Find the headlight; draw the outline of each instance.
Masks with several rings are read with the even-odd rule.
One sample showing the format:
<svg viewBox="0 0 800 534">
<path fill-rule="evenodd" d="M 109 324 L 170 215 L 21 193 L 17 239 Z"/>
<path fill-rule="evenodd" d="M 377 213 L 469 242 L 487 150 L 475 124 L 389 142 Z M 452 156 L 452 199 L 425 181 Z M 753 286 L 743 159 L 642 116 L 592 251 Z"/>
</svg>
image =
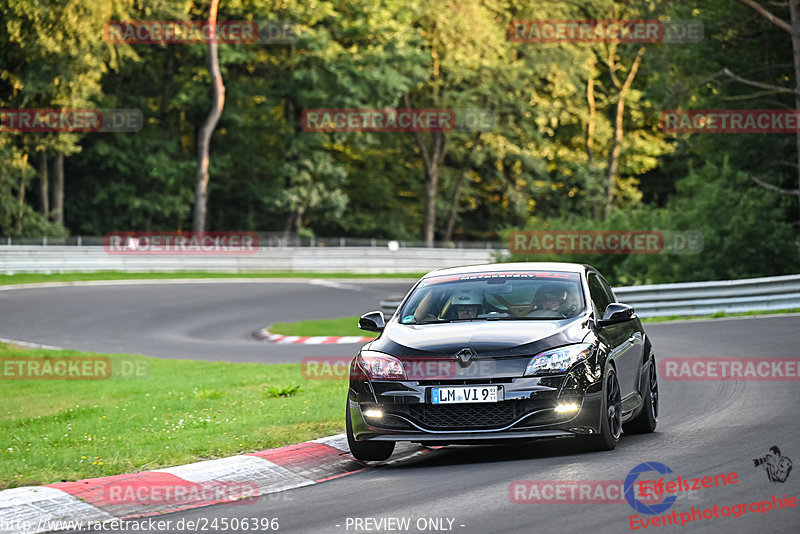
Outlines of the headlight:
<svg viewBox="0 0 800 534">
<path fill-rule="evenodd" d="M 555 374 L 565 372 L 576 363 L 590 356 L 592 352 L 592 345 L 587 343 L 581 343 L 550 350 L 541 353 L 533 357 L 530 361 L 525 372 L 525 376 L 538 375 Z"/>
<path fill-rule="evenodd" d="M 394 379 L 405 380 L 406 376 L 402 362 L 398 359 L 389 355 L 374 351 L 365 350 L 360 352 L 358 358 L 360 364 L 370 379 Z"/>
</svg>

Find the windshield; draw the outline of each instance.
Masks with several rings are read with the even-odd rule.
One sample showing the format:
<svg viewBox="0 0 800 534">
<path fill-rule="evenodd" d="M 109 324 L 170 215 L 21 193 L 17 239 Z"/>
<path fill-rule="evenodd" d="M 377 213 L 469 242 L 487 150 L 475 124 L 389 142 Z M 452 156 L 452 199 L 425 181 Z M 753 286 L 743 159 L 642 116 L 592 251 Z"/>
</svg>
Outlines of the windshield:
<svg viewBox="0 0 800 534">
<path fill-rule="evenodd" d="M 483 320 L 547 320 L 571 318 L 581 313 L 584 307 L 579 273 L 537 272 L 519 272 L 473 273 L 425 278 L 415 289 L 401 311 L 400 320 L 402 324 L 429 324 L 445 322 Z"/>
</svg>

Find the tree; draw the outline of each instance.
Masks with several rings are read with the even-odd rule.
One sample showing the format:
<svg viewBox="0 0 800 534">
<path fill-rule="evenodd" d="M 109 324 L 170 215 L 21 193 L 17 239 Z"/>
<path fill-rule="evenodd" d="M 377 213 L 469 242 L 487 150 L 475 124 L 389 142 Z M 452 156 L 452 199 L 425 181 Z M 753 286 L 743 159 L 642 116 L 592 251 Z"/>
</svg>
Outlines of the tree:
<svg viewBox="0 0 800 534">
<path fill-rule="evenodd" d="M 498 104 L 498 90 L 481 84 L 485 79 L 502 80 L 512 58 L 512 47 L 506 39 L 505 30 L 507 22 L 502 2 L 470 0 L 465 2 L 446 2 L 442 4 L 421 4 L 414 26 L 423 38 L 424 49 L 429 56 L 426 80 L 403 97 L 406 107 L 425 107 L 458 109 L 469 108 L 476 109 Z M 470 135 L 456 134 L 445 131 L 434 131 L 426 135 L 414 131 L 413 138 L 424 168 L 424 217 L 422 236 L 426 247 L 433 247 L 437 218 L 436 202 L 439 194 L 439 180 L 443 165 L 453 142 L 465 144 L 470 142 Z"/>
<path fill-rule="evenodd" d="M 787 23 L 774 15 L 754 0 L 738 0 L 743 4 L 753 9 L 776 27 L 790 34 L 793 53 L 793 64 L 795 79 L 795 89 L 787 91 L 785 87 L 755 82 L 734 74 L 726 68 L 721 73 L 747 85 L 775 92 L 791 92 L 794 96 L 794 110 L 800 110 L 800 0 L 788 0 L 790 19 L 791 23 Z M 800 129 L 795 134 L 796 146 L 797 172 L 797 189 L 781 188 L 767 182 L 756 176 L 749 177 L 763 188 L 786 195 L 796 196 L 800 209 Z M 798 219 L 793 224 L 800 227 L 800 213 Z"/>
<path fill-rule="evenodd" d="M 202 127 L 198 136 L 198 156 L 196 180 L 194 217 L 193 224 L 193 231 L 202 232 L 206 230 L 208 185 L 210 177 L 209 170 L 209 154 L 211 137 L 222 113 L 225 99 L 225 89 L 220 71 L 218 53 L 218 45 L 216 37 L 217 13 L 219 0 L 211 0 L 207 22 L 211 35 L 209 42 L 209 58 L 212 92 L 213 96 L 212 107 L 205 122 Z"/>
<path fill-rule="evenodd" d="M 123 17 L 132 0 L 99 0 L 87 3 L 56 3 L 45 0 L 28 0 L 24 2 L 13 2 L 3 6 L 0 27 L 0 49 L 4 50 L 0 64 L 0 108 L 91 108 L 100 93 L 100 81 L 103 74 L 116 67 L 120 59 L 131 56 L 130 48 L 125 46 L 115 48 L 102 40 L 103 24 L 112 17 Z M 36 133 L 12 133 L 3 135 L 0 144 L 11 147 L 7 155 L 16 159 L 13 163 L 6 160 L 6 168 L 0 172 L 6 174 L 5 183 L 17 192 L 17 198 L 27 203 L 24 192 L 32 170 L 32 156 L 35 152 L 52 151 L 56 153 L 55 180 L 59 179 L 60 159 L 80 151 L 79 134 L 63 133 L 45 135 Z M 27 232 L 25 226 L 30 222 L 33 228 L 61 233 L 64 229 L 59 222 L 54 228 L 24 213 L 28 210 L 16 209 L 0 217 L 18 218 L 15 232 Z M 63 201 L 62 191 L 57 186 L 54 190 L 53 215 L 57 222 L 62 220 L 63 210 L 58 211 Z"/>
</svg>

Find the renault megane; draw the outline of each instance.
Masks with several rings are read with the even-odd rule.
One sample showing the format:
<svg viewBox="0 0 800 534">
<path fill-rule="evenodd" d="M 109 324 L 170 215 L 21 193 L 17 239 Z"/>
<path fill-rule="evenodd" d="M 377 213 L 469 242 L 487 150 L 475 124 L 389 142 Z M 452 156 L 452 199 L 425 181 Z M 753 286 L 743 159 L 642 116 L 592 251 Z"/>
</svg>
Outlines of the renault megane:
<svg viewBox="0 0 800 534">
<path fill-rule="evenodd" d="M 632 307 L 618 302 L 609 284 L 597 270 L 588 265 L 561 263 L 508 263 L 451 268 L 430 272 L 415 284 L 388 322 L 380 311 L 363 314 L 358 326 L 381 335 L 363 347 L 351 363 L 346 419 L 347 436 L 352 454 L 362 461 L 387 459 L 399 440 L 426 444 L 487 443 L 500 440 L 573 437 L 581 440 L 589 449 L 612 450 L 623 433 L 653 432 L 658 418 L 658 384 L 653 347 Z"/>
</svg>

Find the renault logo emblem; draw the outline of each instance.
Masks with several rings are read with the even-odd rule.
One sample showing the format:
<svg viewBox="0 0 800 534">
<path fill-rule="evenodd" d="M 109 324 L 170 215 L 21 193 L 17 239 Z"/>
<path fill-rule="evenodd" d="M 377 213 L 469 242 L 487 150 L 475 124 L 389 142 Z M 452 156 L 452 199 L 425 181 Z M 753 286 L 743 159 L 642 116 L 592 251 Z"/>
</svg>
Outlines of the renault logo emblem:
<svg viewBox="0 0 800 534">
<path fill-rule="evenodd" d="M 472 358 L 476 356 L 477 354 L 473 349 L 469 348 L 464 348 L 455 354 L 455 358 L 461 367 L 467 367 L 471 362 Z"/>
</svg>

